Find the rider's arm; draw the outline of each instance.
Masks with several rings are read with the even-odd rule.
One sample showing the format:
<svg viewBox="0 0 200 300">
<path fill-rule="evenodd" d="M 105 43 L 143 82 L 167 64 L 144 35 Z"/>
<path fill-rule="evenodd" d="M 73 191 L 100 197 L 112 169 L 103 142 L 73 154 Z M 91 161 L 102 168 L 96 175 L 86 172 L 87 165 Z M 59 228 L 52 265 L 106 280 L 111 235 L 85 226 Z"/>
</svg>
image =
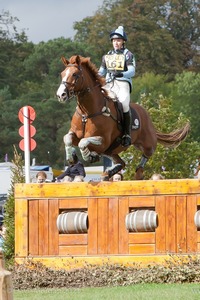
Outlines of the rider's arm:
<svg viewBox="0 0 200 300">
<path fill-rule="evenodd" d="M 105 76 L 107 72 L 106 64 L 105 60 L 105 56 L 102 57 L 102 62 L 100 67 L 98 71 L 98 74 L 101 76 Z"/>
<path fill-rule="evenodd" d="M 127 67 L 128 69 L 129 70 L 122 72 L 124 78 L 130 78 L 134 77 L 135 73 L 135 67 L 132 65 L 130 65 Z"/>
<path fill-rule="evenodd" d="M 105 76 L 107 72 L 107 69 L 102 66 L 101 66 L 98 71 L 98 74 L 101 76 Z"/>
</svg>

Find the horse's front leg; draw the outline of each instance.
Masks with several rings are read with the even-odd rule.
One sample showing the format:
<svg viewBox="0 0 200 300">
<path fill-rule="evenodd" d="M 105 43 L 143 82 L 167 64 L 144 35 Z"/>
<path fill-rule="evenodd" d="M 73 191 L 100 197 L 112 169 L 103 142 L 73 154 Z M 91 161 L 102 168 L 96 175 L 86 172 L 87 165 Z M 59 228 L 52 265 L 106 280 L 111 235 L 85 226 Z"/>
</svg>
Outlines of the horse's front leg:
<svg viewBox="0 0 200 300">
<path fill-rule="evenodd" d="M 78 146 L 82 155 L 83 159 L 88 162 L 92 163 L 96 162 L 100 160 L 100 156 L 97 152 L 93 151 L 90 151 L 88 147 L 89 145 L 90 144 L 100 146 L 98 145 L 102 145 L 102 142 L 103 140 L 101 136 L 96 136 L 92 137 L 82 138 L 79 143 Z"/>
<path fill-rule="evenodd" d="M 73 144 L 74 146 L 78 144 L 78 139 L 75 134 L 74 132 L 70 131 L 69 130 L 68 134 L 65 135 L 63 139 L 65 146 L 66 155 L 66 159 L 67 161 L 71 161 L 72 159 L 72 154 L 74 149 L 73 148 Z"/>
</svg>

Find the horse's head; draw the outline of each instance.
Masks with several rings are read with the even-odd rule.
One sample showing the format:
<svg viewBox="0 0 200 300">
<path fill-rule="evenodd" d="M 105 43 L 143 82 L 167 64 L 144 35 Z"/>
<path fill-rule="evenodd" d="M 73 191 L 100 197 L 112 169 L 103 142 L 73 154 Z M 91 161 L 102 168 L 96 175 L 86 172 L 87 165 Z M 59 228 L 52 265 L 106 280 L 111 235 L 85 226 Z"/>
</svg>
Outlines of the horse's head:
<svg viewBox="0 0 200 300">
<path fill-rule="evenodd" d="M 62 57 L 62 61 L 64 64 L 66 68 L 65 69 L 61 74 L 61 83 L 57 91 L 57 96 L 59 101 L 62 102 L 69 100 L 71 97 L 75 96 L 77 92 L 78 92 L 83 81 L 82 71 L 81 66 L 81 61 L 80 56 L 72 56 L 69 62 L 66 58 Z"/>
<path fill-rule="evenodd" d="M 91 62 L 89 57 L 84 57 L 77 55 L 75 55 L 70 58 L 69 62 L 66 58 L 62 57 L 62 61 L 66 68 L 61 74 L 62 80 L 60 86 L 57 91 L 57 95 L 59 102 L 63 102 L 68 100 L 74 96 L 79 95 L 83 95 L 89 91 L 96 87 L 102 87 L 105 83 L 105 79 L 99 75 L 96 66 Z"/>
</svg>

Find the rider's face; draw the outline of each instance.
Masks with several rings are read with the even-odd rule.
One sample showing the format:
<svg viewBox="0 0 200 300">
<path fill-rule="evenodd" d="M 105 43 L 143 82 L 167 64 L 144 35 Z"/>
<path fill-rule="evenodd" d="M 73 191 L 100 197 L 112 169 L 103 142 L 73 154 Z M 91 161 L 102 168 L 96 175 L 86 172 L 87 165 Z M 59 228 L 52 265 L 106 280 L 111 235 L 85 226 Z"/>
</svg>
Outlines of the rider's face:
<svg viewBox="0 0 200 300">
<path fill-rule="evenodd" d="M 113 46 L 114 50 L 120 50 L 122 48 L 124 41 L 123 39 L 119 38 L 114 38 L 112 41 Z"/>
</svg>

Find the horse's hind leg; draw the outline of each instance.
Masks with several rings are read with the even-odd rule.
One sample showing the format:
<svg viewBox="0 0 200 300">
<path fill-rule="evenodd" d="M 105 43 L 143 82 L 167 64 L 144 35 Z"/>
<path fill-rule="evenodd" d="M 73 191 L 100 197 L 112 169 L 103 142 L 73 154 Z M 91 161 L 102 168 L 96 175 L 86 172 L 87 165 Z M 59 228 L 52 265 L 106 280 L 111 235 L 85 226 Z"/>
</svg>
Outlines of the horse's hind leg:
<svg viewBox="0 0 200 300">
<path fill-rule="evenodd" d="M 136 169 L 135 178 L 137 180 L 142 180 L 144 178 L 143 174 L 144 168 L 148 160 L 148 158 L 143 154 L 141 158 L 141 160 L 139 164 Z"/>
<path fill-rule="evenodd" d="M 153 154 L 156 148 L 156 140 L 154 144 L 152 140 L 151 146 L 143 148 L 143 153 L 139 164 L 136 169 L 135 178 L 136 180 L 140 180 L 144 179 L 144 175 L 143 174 L 144 168 L 146 164 L 149 159 Z"/>
</svg>

